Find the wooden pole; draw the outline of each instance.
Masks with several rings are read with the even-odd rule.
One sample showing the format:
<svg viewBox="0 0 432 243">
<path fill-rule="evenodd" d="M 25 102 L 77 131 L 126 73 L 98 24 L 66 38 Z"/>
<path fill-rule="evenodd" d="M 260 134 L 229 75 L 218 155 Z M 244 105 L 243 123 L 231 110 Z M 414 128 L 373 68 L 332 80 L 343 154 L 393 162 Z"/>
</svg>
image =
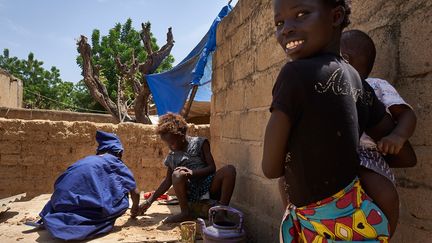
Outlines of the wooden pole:
<svg viewBox="0 0 432 243">
<path fill-rule="evenodd" d="M 194 85 L 192 89 L 191 96 L 190 94 L 189 100 L 184 111 L 184 112 L 183 116 L 186 120 L 188 116 L 194 99 L 198 88 L 198 85 Z"/>
</svg>

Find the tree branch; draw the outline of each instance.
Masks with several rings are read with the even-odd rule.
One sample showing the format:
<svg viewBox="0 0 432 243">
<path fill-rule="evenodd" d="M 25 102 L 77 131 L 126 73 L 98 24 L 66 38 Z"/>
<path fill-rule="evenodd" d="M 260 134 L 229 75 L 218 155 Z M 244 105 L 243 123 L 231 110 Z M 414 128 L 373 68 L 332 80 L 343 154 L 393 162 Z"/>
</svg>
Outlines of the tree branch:
<svg viewBox="0 0 432 243">
<path fill-rule="evenodd" d="M 139 93 L 141 84 L 136 78 L 136 74 L 138 71 L 139 64 L 136 58 L 135 57 L 134 53 L 132 53 L 132 63 L 129 68 L 126 64 L 121 63 L 121 61 L 119 57 L 115 57 L 115 62 L 118 69 L 122 75 L 123 78 L 132 86 L 134 93 Z"/>
<path fill-rule="evenodd" d="M 172 31 L 172 30 L 171 26 L 168 30 L 167 37 L 167 43 L 161 48 L 156 52 L 151 51 L 151 46 L 147 47 L 145 41 L 144 43 L 148 56 L 146 62 L 142 64 L 140 64 L 139 69 L 142 74 L 150 74 L 154 72 L 160 65 L 165 58 L 169 55 L 174 45 L 174 41 Z M 143 29 L 142 34 L 143 38 L 142 36 L 143 41 L 151 40 L 149 25 L 142 24 L 143 28 L 147 28 L 148 26 L 148 29 Z M 147 48 L 150 48 L 151 52 L 148 52 L 149 50 Z"/>
<path fill-rule="evenodd" d="M 140 35 L 144 45 L 146 51 L 148 55 L 149 56 L 150 56 L 154 53 L 153 52 L 151 44 L 151 25 L 148 21 L 147 23 L 142 23 L 142 31 Z"/>
<path fill-rule="evenodd" d="M 132 86 L 135 98 L 133 101 L 136 120 L 134 121 L 146 124 L 151 124 L 148 114 L 148 104 L 151 93 L 146 80 L 146 75 L 154 73 L 164 60 L 170 53 L 174 45 L 174 40 L 172 32 L 172 28 L 168 28 L 166 44 L 157 51 L 153 51 L 152 47 L 151 26 L 149 22 L 142 24 L 142 31 L 140 35 L 144 47 L 148 57 L 144 63 L 139 63 L 132 52 L 132 59 L 130 65 L 126 63 L 122 63 L 119 57 L 115 57 L 115 63 L 120 75 L 117 84 L 117 104 L 111 100 L 106 87 L 99 78 L 99 73 L 100 67 L 92 63 L 91 52 L 91 48 L 87 41 L 86 37 L 82 35 L 78 43 L 78 50 L 83 60 L 83 73 L 84 81 L 94 99 L 100 103 L 109 113 L 119 121 L 133 121 L 131 117 L 127 114 L 129 100 L 126 100 L 125 93 L 126 88 L 125 83 Z M 139 80 L 138 71 L 141 75 L 141 80 Z"/>
<path fill-rule="evenodd" d="M 78 46 L 78 50 L 83 60 L 83 72 L 84 82 L 88 88 L 93 98 L 101 104 L 117 121 L 121 121 L 119 114 L 119 108 L 121 112 L 121 109 L 110 99 L 106 86 L 99 80 L 99 71 L 93 64 L 91 58 L 91 48 L 87 41 L 87 37 L 81 35 L 81 36 L 77 44 Z M 127 120 L 132 120 L 127 113 L 120 112 L 125 116 Z"/>
<path fill-rule="evenodd" d="M 136 96 L 134 103 L 134 108 L 137 122 L 145 123 L 150 122 L 148 115 L 148 103 L 149 97 L 151 93 L 146 80 L 146 75 L 154 72 L 160 66 L 163 61 L 170 53 L 174 45 L 174 41 L 171 26 L 168 30 L 167 35 L 167 43 L 161 48 L 158 51 L 154 52 L 151 49 L 151 45 L 145 43 L 151 43 L 150 28 L 150 23 L 142 24 L 143 31 L 141 32 L 141 36 L 145 47 L 148 54 L 147 59 L 145 63 L 139 64 L 139 69 L 142 77 L 140 91 Z"/>
</svg>

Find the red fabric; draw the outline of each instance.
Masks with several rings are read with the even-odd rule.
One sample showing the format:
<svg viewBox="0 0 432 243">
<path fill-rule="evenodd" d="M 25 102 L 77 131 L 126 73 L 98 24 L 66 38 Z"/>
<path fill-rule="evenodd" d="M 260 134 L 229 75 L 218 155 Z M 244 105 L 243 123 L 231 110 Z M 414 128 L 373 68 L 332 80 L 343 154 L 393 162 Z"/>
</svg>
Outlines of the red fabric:
<svg viewBox="0 0 432 243">
<path fill-rule="evenodd" d="M 155 191 L 151 191 L 153 192 L 148 192 L 144 193 L 144 199 L 146 199 L 150 198 L 152 194 L 154 194 Z M 156 199 L 158 200 L 168 200 L 169 196 L 170 195 L 164 194 L 162 195 L 161 196 Z"/>
</svg>

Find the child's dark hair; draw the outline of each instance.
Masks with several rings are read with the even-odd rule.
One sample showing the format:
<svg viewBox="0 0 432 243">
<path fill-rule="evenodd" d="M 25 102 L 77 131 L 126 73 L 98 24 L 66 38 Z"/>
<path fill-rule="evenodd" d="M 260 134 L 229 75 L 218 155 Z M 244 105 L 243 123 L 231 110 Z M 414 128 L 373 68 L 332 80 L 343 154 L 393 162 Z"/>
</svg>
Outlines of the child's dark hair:
<svg viewBox="0 0 432 243">
<path fill-rule="evenodd" d="M 159 118 L 158 126 L 156 130 L 156 131 L 159 135 L 169 133 L 179 135 L 186 135 L 187 129 L 187 123 L 183 117 L 181 115 L 172 113 L 167 113 Z"/>
<path fill-rule="evenodd" d="M 342 30 L 343 29 L 347 27 L 351 23 L 349 18 L 351 13 L 351 0 L 323 0 L 325 4 L 326 4 L 332 7 L 333 8 L 338 6 L 342 6 L 345 10 L 345 17 L 341 25 Z"/>
<path fill-rule="evenodd" d="M 372 39 L 369 35 L 364 32 L 360 30 L 349 30 L 342 33 L 341 46 L 343 46 L 347 49 L 351 50 L 356 55 L 365 56 L 367 68 L 367 72 L 369 75 L 373 68 L 376 56 L 376 50 L 375 45 Z"/>
</svg>

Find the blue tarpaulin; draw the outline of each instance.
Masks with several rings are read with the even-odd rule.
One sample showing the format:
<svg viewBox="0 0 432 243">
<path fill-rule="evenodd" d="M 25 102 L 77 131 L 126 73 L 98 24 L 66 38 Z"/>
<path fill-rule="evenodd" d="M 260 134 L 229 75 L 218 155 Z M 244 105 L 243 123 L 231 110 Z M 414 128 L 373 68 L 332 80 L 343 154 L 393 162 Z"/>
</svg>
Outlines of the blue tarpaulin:
<svg viewBox="0 0 432 243">
<path fill-rule="evenodd" d="M 200 85 L 194 100 L 199 101 L 210 101 L 211 97 L 212 56 L 216 48 L 216 29 L 221 20 L 232 10 L 232 5 L 228 5 L 222 8 L 217 17 L 213 22 L 210 29 L 195 48 L 176 66 L 172 69 L 166 72 L 157 74 L 151 74 L 146 76 L 147 82 L 152 93 L 154 101 L 158 111 L 158 115 L 162 115 L 168 112 L 180 113 L 189 95 L 191 90 L 194 85 Z"/>
</svg>

